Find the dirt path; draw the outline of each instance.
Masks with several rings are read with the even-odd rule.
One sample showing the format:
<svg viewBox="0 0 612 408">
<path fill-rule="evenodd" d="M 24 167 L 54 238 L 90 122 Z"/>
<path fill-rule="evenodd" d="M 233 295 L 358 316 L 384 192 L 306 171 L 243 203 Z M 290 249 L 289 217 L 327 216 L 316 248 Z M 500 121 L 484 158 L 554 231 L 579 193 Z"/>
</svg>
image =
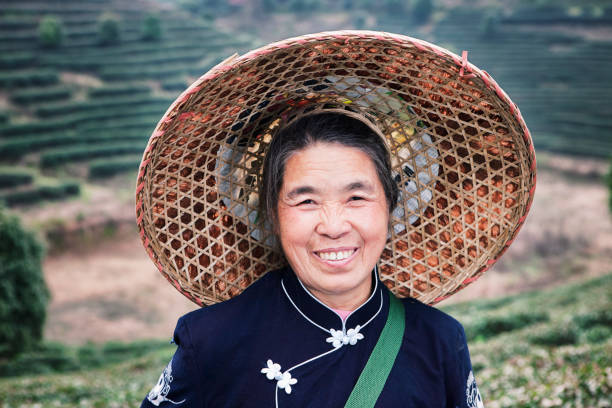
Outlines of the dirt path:
<svg viewBox="0 0 612 408">
<path fill-rule="evenodd" d="M 176 291 L 158 272 L 146 254 L 137 235 L 132 234 L 113 242 L 104 243 L 94 249 L 68 253 L 47 259 L 44 265 L 45 276 L 52 295 L 45 333 L 46 338 L 71 343 L 82 343 L 87 341 L 130 340 L 141 338 L 171 338 L 176 320 L 179 316 L 197 307 Z"/>
<path fill-rule="evenodd" d="M 608 163 L 540 155 L 538 179 L 534 204 L 525 224 L 512 246 L 500 261 L 480 279 L 442 304 L 471 299 L 496 297 L 531 289 L 547 287 L 612 272 L 612 222 L 607 207 L 607 192 L 603 183 L 594 176 L 605 171 Z M 145 338 L 170 338 L 178 316 L 196 308 L 161 277 L 146 254 L 134 229 L 126 228 L 112 239 L 46 258 L 44 272 L 53 297 L 49 308 L 45 335 L 49 339 L 72 343 L 82 343 L 87 341 L 130 340 Z M 108 201 L 102 208 L 96 208 L 96 213 L 124 213 L 125 217 L 131 216 L 132 205 L 118 200 L 118 208 L 113 211 Z M 85 209 L 73 202 L 73 208 Z M 578 172 L 583 176 L 569 175 Z M 53 213 L 48 207 L 45 212 Z"/>
</svg>

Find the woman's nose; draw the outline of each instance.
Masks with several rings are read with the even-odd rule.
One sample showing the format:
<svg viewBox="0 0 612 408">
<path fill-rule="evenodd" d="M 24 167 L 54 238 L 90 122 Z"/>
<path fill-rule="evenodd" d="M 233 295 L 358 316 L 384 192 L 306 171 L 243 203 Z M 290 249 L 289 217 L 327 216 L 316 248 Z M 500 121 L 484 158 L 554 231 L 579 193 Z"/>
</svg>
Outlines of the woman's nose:
<svg viewBox="0 0 612 408">
<path fill-rule="evenodd" d="M 315 229 L 318 234 L 327 236 L 332 239 L 340 238 L 350 231 L 350 223 L 341 210 L 329 210 L 327 211 L 322 211 L 320 219 Z"/>
</svg>

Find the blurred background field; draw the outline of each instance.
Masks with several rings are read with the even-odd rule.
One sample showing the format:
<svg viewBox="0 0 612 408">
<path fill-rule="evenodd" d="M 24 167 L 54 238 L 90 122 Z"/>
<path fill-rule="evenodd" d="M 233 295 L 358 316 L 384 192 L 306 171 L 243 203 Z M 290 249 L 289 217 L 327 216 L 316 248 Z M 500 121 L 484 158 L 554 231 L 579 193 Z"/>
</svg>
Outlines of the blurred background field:
<svg viewBox="0 0 612 408">
<path fill-rule="evenodd" d="M 0 407 L 135 407 L 156 381 L 175 348 L 168 343 L 178 316 L 195 308 L 159 275 L 140 244 L 135 225 L 134 194 L 137 167 L 150 133 L 175 97 L 202 73 L 225 58 L 275 40 L 322 30 L 371 29 L 405 34 L 439 44 L 458 54 L 467 49 L 469 61 L 490 73 L 518 105 L 533 136 L 538 162 L 538 179 L 533 207 L 516 241 L 500 261 L 480 279 L 439 306 L 465 324 L 476 376 L 486 407 L 612 407 L 612 227 L 609 171 L 612 153 L 612 6 L 607 0 L 161 0 L 0 0 L 0 199 L 5 207 L 2 212 L 16 217 L 46 248 L 41 268 L 50 293 L 41 342 L 10 356 L 0 348 Z"/>
</svg>

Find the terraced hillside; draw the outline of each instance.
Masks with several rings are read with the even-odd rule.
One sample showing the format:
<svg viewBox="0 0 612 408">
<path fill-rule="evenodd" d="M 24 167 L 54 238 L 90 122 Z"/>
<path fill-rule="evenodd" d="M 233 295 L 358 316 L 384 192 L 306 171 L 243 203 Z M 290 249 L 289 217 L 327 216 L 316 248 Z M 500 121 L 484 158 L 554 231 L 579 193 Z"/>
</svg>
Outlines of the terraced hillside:
<svg viewBox="0 0 612 408">
<path fill-rule="evenodd" d="M 247 37 L 216 31 L 212 25 L 174 8 L 171 1 L 137 0 L 132 1 L 108 0 L 0 0 L 0 199 L 10 206 L 18 206 L 46 199 L 59 199 L 78 194 L 83 185 L 122 172 L 135 170 L 148 135 L 170 102 L 190 81 L 226 56 L 252 48 L 256 43 Z M 469 60 L 491 73 L 519 106 L 532 133 L 537 149 L 606 158 L 612 155 L 612 42 L 612 8 L 605 1 L 595 0 L 583 5 L 572 0 L 539 8 L 512 3 L 513 12 L 487 8 L 498 3 L 481 0 L 466 7 L 467 2 L 440 2 L 429 24 L 417 24 L 407 15 L 390 15 L 385 12 L 372 12 L 373 24 L 362 27 L 407 34 L 438 43 L 458 53 L 469 49 Z M 55 16 L 64 27 L 64 41 L 59 48 L 45 48 L 39 44 L 39 23 L 44 16 Z M 258 26 L 270 36 L 270 25 L 279 28 L 296 26 L 283 21 L 308 22 L 316 30 L 319 17 L 330 13 L 323 8 L 304 16 L 279 13 L 267 15 L 268 24 Z M 120 19 L 120 40 L 116 45 L 99 45 L 98 24 L 102 14 L 113 12 Z M 143 40 L 142 21 L 152 11 L 160 16 L 164 33 L 159 41 Z M 351 21 L 359 12 L 329 3 L 343 22 Z M 228 17 L 237 31 L 247 22 L 236 14 Z M 281 36 L 298 34 L 284 31 Z M 343 23 L 339 28 L 354 28 Z"/>
<path fill-rule="evenodd" d="M 62 199 L 67 196 L 78 194 L 83 181 L 106 177 L 125 170 L 135 170 L 152 129 L 170 103 L 193 79 L 236 50 L 246 50 L 253 46 L 250 39 L 216 30 L 209 24 L 170 6 L 145 0 L 122 1 L 118 0 L 0 0 L 0 165 L 0 199 L 10 206 L 33 203 L 46 199 Z M 62 24 L 64 35 L 59 47 L 43 47 L 39 40 L 39 25 L 44 16 L 52 16 Z M 99 23 L 109 12 L 118 23 L 119 33 L 117 42 L 104 45 L 100 44 Z M 143 38 L 143 22 L 152 12 L 161 23 L 162 34 L 159 40 Z"/>
<path fill-rule="evenodd" d="M 536 148 L 574 155 L 583 155 L 607 158 L 612 156 L 612 50 L 612 7 L 604 8 L 605 2 L 596 8 L 572 1 L 578 6 L 556 5 L 540 8 L 516 8 L 510 13 L 502 14 L 481 8 L 458 7 L 446 10 L 442 19 L 434 23 L 430 31 L 421 33 L 429 40 L 451 49 L 460 55 L 462 50 L 469 50 L 468 59 L 478 67 L 490 73 L 520 108 L 533 137 Z M 414 27 L 407 26 L 405 18 L 386 17 L 379 21 L 377 28 L 415 36 Z"/>
</svg>

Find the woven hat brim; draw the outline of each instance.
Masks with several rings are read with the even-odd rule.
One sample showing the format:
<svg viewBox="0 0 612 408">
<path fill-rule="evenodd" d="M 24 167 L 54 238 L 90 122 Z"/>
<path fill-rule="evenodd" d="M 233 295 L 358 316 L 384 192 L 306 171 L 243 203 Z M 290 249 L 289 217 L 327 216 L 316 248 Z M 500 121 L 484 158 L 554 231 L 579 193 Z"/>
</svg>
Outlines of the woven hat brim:
<svg viewBox="0 0 612 408">
<path fill-rule="evenodd" d="M 398 297 L 410 296 L 433 305 L 475 281 L 506 251 L 524 222 L 532 202 L 536 178 L 533 142 L 518 108 L 492 78 L 463 58 L 427 42 L 400 35 L 366 31 L 340 31 L 314 34 L 280 41 L 223 62 L 199 78 L 173 103 L 158 124 L 149 141 L 139 169 L 136 196 L 137 223 L 144 246 L 159 270 L 180 292 L 201 306 L 234 297 L 266 272 L 286 264 L 269 228 L 259 220 L 256 189 L 267 145 L 281 126 L 297 116 L 315 110 L 346 110 L 370 120 L 384 135 L 392 156 L 394 174 L 403 195 L 391 218 L 392 230 L 379 264 L 381 279 Z"/>
</svg>

